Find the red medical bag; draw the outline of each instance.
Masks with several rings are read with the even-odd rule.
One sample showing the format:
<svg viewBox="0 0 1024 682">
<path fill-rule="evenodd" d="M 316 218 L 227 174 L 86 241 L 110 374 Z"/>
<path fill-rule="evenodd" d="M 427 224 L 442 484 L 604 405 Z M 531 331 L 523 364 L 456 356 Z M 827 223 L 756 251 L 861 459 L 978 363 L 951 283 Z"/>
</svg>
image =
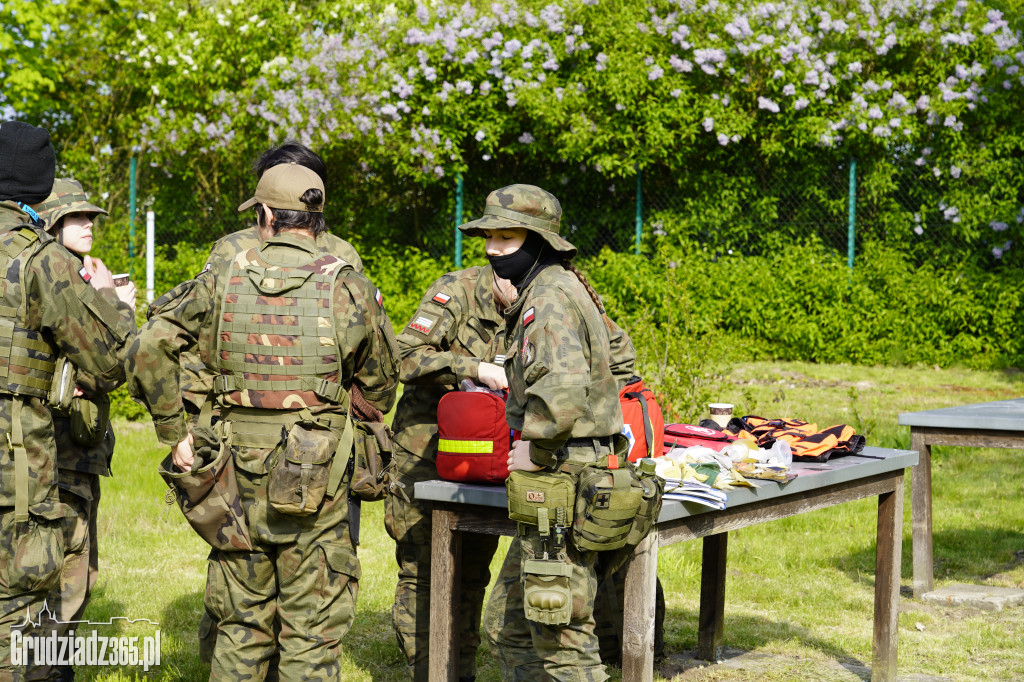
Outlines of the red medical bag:
<svg viewBox="0 0 1024 682">
<path fill-rule="evenodd" d="M 507 464 L 508 456 L 511 446 L 511 431 L 505 420 L 505 399 L 491 391 L 453 391 L 443 396 L 439 402 L 437 415 L 438 425 L 438 451 L 436 461 L 437 472 L 441 478 L 453 481 L 487 483 L 502 483 L 509 475 Z"/>
<path fill-rule="evenodd" d="M 670 424 L 665 426 L 664 439 L 665 451 L 674 447 L 684 448 L 694 446 L 700 446 L 707 447 L 716 451 L 720 451 L 736 440 L 736 436 L 729 433 L 699 426 L 684 424 Z"/>
<path fill-rule="evenodd" d="M 656 457 L 663 454 L 662 442 L 665 427 L 663 414 L 652 391 L 644 386 L 641 378 L 635 376 L 620 392 L 620 401 L 624 424 L 632 431 L 633 441 L 628 456 L 629 461 L 634 462 L 641 458 L 649 456 Z"/>
</svg>

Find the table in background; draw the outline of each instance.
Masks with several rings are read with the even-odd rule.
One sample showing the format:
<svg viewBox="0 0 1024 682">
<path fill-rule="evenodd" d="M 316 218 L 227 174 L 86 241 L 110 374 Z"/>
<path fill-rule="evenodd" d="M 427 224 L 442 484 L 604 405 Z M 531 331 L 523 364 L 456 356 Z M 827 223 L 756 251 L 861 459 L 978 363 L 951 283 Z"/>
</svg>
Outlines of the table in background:
<svg viewBox="0 0 1024 682">
<path fill-rule="evenodd" d="M 702 571 L 698 633 L 698 657 L 717 661 L 722 650 L 728 531 L 873 496 L 878 496 L 872 680 L 895 681 L 902 528 L 904 469 L 918 463 L 916 452 L 866 447 L 861 455 L 841 457 L 826 463 L 796 463 L 792 469 L 797 478 L 785 484 L 760 480 L 756 489 L 739 488 L 729 492 L 728 509 L 716 510 L 690 503 L 666 501 L 653 532 L 639 545 L 627 567 L 624 607 L 622 680 L 653 680 L 655 586 L 658 547 L 703 537 Z M 508 518 L 505 487 L 431 481 L 415 483 L 416 498 L 433 502 L 430 661 L 430 679 L 456 681 L 458 662 L 458 616 L 462 533 L 514 534 L 515 526 Z"/>
<path fill-rule="evenodd" d="M 899 414 L 897 423 L 911 427 L 911 449 L 919 452 L 920 461 L 911 476 L 912 500 L 912 515 L 913 591 L 917 598 L 934 588 L 932 521 L 931 445 L 1000 448 L 1024 448 L 1024 399 L 1015 399 Z"/>
</svg>

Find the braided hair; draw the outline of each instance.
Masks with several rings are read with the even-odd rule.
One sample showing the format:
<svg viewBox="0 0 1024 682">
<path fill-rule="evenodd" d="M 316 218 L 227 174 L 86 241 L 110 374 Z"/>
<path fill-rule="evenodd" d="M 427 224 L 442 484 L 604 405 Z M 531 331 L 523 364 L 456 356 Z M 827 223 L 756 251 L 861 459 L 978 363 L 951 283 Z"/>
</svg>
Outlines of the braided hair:
<svg viewBox="0 0 1024 682">
<path fill-rule="evenodd" d="M 600 297 L 588 281 L 582 272 L 570 261 L 562 261 L 563 268 L 573 273 L 584 287 L 588 293 L 600 313 L 605 317 L 605 309 Z"/>
</svg>

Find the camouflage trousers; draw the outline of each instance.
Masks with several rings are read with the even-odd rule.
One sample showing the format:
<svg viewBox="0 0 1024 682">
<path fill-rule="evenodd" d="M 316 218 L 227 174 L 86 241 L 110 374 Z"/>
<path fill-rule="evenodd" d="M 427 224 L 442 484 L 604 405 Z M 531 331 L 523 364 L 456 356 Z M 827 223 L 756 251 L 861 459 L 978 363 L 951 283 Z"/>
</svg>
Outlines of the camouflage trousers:
<svg viewBox="0 0 1024 682">
<path fill-rule="evenodd" d="M 599 638 L 601 659 L 607 665 L 621 666 L 624 601 L 626 566 L 608 576 L 602 564 L 605 557 L 614 554 L 607 552 L 599 552 L 597 566 L 599 579 L 597 595 L 594 608 L 596 624 L 596 632 Z M 656 587 L 654 645 L 654 661 L 660 661 L 665 656 L 664 633 L 665 601 L 661 581 L 657 578 Z"/>
<path fill-rule="evenodd" d="M 571 619 L 567 625 L 547 625 L 526 619 L 522 566 L 524 561 L 542 555 L 540 536 L 536 528 L 528 527 L 525 535 L 521 533 L 514 538 L 487 604 L 484 619 L 484 631 L 492 649 L 499 655 L 504 681 L 538 682 L 544 680 L 583 682 L 601 682 L 609 678 L 599 656 L 599 642 L 595 630 L 594 607 L 598 582 L 596 572 L 597 552 L 580 552 L 570 546 L 562 554 L 563 560 L 570 565 Z"/>
<path fill-rule="evenodd" d="M 429 597 L 431 570 L 431 509 L 429 504 L 413 501 L 408 503 L 396 496 L 390 494 L 386 499 L 386 529 L 396 543 L 395 555 L 398 566 L 398 580 L 392 616 L 398 642 L 407 660 L 410 678 L 417 682 L 427 682 L 429 665 L 428 653 L 430 620 Z M 473 677 L 476 673 L 476 655 L 480 642 L 481 613 L 486 589 L 490 579 L 489 564 L 497 549 L 499 537 L 480 534 L 462 544 L 461 583 L 461 597 L 459 615 L 459 677 Z M 395 457 L 400 478 L 411 498 L 414 482 L 438 479 L 434 462 L 413 455 L 397 445 Z"/>
<path fill-rule="evenodd" d="M 344 485 L 335 499 L 325 499 L 317 513 L 302 517 L 280 514 L 268 506 L 265 462 L 270 449 L 235 447 L 235 461 L 239 486 L 254 551 L 210 551 L 205 599 L 206 622 L 216 629 L 210 680 L 336 680 L 340 678 L 341 641 L 353 623 L 360 567 L 349 532 L 347 495 Z"/>
<path fill-rule="evenodd" d="M 26 665 L 28 661 L 22 660 L 17 666 L 12 658 L 12 628 L 20 629 L 23 634 L 41 635 L 49 632 L 49 624 L 38 627 L 26 623 L 27 614 L 38 620 L 51 589 L 58 584 L 64 559 L 65 545 L 64 519 L 67 509 L 57 498 L 57 490 L 55 485 L 51 495 L 42 502 L 30 507 L 28 521 L 16 522 L 14 508 L 0 507 L 0 682 L 20 682 L 26 679 Z M 24 654 L 26 650 L 22 648 L 18 654 Z"/>
</svg>

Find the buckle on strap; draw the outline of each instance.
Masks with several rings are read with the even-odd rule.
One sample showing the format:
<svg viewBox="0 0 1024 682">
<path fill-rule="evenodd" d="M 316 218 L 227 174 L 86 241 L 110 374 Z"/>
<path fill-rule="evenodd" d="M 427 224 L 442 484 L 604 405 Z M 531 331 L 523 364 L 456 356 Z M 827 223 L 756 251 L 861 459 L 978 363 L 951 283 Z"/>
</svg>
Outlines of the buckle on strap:
<svg viewBox="0 0 1024 682">
<path fill-rule="evenodd" d="M 327 380 L 323 378 L 313 379 L 307 383 L 308 388 L 318 396 L 337 404 L 343 403 L 343 398 L 347 393 L 342 385 Z"/>
<path fill-rule="evenodd" d="M 213 386 L 213 390 L 215 393 L 222 394 L 229 393 L 236 389 L 236 384 L 233 377 L 229 375 L 225 375 L 221 374 L 214 377 Z"/>
</svg>

